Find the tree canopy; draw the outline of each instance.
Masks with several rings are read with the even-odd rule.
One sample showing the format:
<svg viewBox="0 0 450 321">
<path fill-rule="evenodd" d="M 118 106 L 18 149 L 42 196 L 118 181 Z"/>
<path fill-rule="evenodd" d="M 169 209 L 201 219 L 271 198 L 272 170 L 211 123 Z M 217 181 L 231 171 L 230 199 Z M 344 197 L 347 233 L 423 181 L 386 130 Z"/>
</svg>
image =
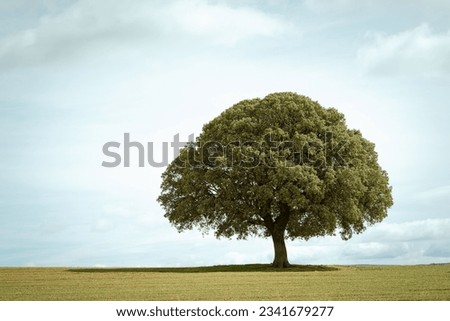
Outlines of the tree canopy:
<svg viewBox="0 0 450 321">
<path fill-rule="evenodd" d="M 196 141 L 187 145 L 166 169 L 162 176 L 161 194 L 158 199 L 165 211 L 165 216 L 180 231 L 196 227 L 205 232 L 213 230 L 217 237 L 232 237 L 245 238 L 249 236 L 272 237 L 275 251 L 273 266 L 284 267 L 289 265 L 285 244 L 285 238 L 306 240 L 312 237 L 339 234 L 347 240 L 355 233 L 361 233 L 367 226 L 383 220 L 393 202 L 387 173 L 379 166 L 374 144 L 363 137 L 360 131 L 348 128 L 343 114 L 332 108 L 325 108 L 309 98 L 295 93 L 271 93 L 263 99 L 244 100 L 227 109 L 204 126 Z"/>
</svg>

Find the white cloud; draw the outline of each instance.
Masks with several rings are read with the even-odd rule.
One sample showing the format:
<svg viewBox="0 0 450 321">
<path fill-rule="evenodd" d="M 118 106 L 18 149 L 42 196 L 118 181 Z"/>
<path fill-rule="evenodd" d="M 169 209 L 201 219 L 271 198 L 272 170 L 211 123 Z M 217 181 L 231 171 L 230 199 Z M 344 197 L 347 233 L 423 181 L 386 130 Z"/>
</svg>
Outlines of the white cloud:
<svg viewBox="0 0 450 321">
<path fill-rule="evenodd" d="M 108 43 L 109 47 L 103 49 L 103 55 L 115 49 L 114 44 L 118 44 L 135 39 L 141 40 L 152 35 L 152 23 L 154 16 L 150 10 L 149 6 L 145 7 L 139 2 L 129 5 L 119 2 L 111 2 L 106 5 L 101 1 L 96 2 L 80 1 L 58 13 L 42 16 L 34 27 L 14 33 L 3 39 L 0 48 L 0 61 L 3 65 L 10 64 L 23 64 L 27 65 L 53 61 L 75 56 L 87 51 L 91 53 L 93 48 L 99 48 Z"/>
<path fill-rule="evenodd" d="M 106 268 L 107 266 L 103 264 L 94 264 L 93 267 L 98 268 Z"/>
<path fill-rule="evenodd" d="M 304 3 L 307 8 L 314 11 L 324 11 L 335 10 L 338 8 L 352 8 L 356 6 L 363 5 L 371 1 L 363 0 L 364 1 L 358 0 L 304 0 Z"/>
<path fill-rule="evenodd" d="M 342 241 L 338 236 L 312 239 L 307 242 L 295 241 L 288 242 L 288 253 L 291 263 L 302 264 L 403 264 L 440 263 L 450 261 L 450 252 L 448 248 L 450 241 L 450 218 L 445 219 L 432 219 L 395 223 L 384 222 L 369 228 L 364 234 L 354 236 L 350 241 Z"/>
<path fill-rule="evenodd" d="M 367 71 L 380 74 L 387 74 L 418 75 L 430 77 L 448 75 L 450 75 L 450 31 L 438 33 L 432 30 L 429 25 L 424 23 L 415 28 L 394 34 L 388 35 L 380 33 L 370 33 L 366 36 L 371 42 L 358 50 L 358 59 Z"/>
<path fill-rule="evenodd" d="M 443 258 L 449 260 L 450 258 L 450 241 L 444 241 L 440 242 L 437 242 L 430 244 L 430 246 L 425 250 L 424 255 L 429 257 L 436 258 Z"/>
<path fill-rule="evenodd" d="M 335 11 L 339 9 L 346 10 L 353 10 L 358 9 L 364 7 L 377 8 L 381 8 L 392 7 L 398 4 L 404 9 L 405 4 L 410 7 L 414 7 L 421 8 L 425 5 L 428 8 L 434 8 L 438 9 L 445 8 L 450 8 L 450 3 L 446 0 L 398 0 L 394 3 L 393 1 L 385 0 L 303 0 L 303 2 L 307 8 L 316 11 Z"/>
<path fill-rule="evenodd" d="M 408 249 L 406 244 L 392 244 L 377 242 L 368 242 L 366 243 L 352 244 L 345 247 L 343 251 L 344 256 L 359 260 L 370 259 L 380 259 L 393 258 L 397 257 L 406 253 Z"/>
<path fill-rule="evenodd" d="M 319 241 L 316 239 L 314 243 L 310 241 L 302 244 L 297 241 L 293 241 L 288 243 L 288 255 L 291 263 L 302 263 L 300 264 L 308 263 L 306 264 L 315 263 L 337 263 L 338 252 L 343 248 L 335 245 L 339 242 L 343 246 L 339 239 L 328 239 L 325 244 L 315 244 Z"/>
<path fill-rule="evenodd" d="M 257 36 L 272 36 L 284 30 L 285 25 L 273 17 L 255 9 L 247 7 L 231 7 L 224 5 L 213 5 L 203 1 L 188 2 L 184 1 L 156 3 L 147 1 L 120 2 L 80 1 L 60 12 L 41 17 L 36 26 L 4 37 L 0 44 L 0 66 L 29 65 L 57 61 L 84 55 L 91 59 L 93 54 L 103 57 L 125 50 L 131 51 L 138 50 L 153 53 L 172 42 L 177 43 L 186 40 L 186 37 L 199 37 L 212 44 L 233 45 L 240 41 Z"/>
<path fill-rule="evenodd" d="M 361 235 L 361 239 L 364 240 L 388 242 L 395 242 L 426 241 L 447 239 L 450 237 L 449 233 L 450 229 L 450 218 L 444 219 L 430 219 L 413 221 L 398 223 L 382 223 L 368 229 L 365 233 Z"/>
<path fill-rule="evenodd" d="M 353 263 L 374 263 L 393 264 L 397 263 L 408 264 L 446 262 L 450 260 L 449 252 L 446 247 L 450 242 L 450 218 L 444 219 L 430 219 L 413 221 L 398 223 L 388 223 L 384 222 L 368 229 L 364 234 L 356 236 L 344 246 L 340 250 L 344 262 L 349 261 Z"/>
<path fill-rule="evenodd" d="M 234 251 L 230 251 L 232 252 L 228 252 L 225 256 L 225 260 L 226 262 L 230 262 L 232 264 L 240 264 L 253 263 L 246 254 Z"/>
<path fill-rule="evenodd" d="M 214 43 L 218 44 L 233 45 L 242 40 L 255 36 L 272 36 L 284 30 L 285 26 L 280 22 L 274 18 L 264 13 L 254 9 L 245 7 L 235 8 L 217 4 L 215 5 L 200 1 L 192 2 L 178 2 L 172 8 L 172 12 L 176 21 L 182 29 L 196 35 L 205 36 L 213 39 Z"/>
</svg>

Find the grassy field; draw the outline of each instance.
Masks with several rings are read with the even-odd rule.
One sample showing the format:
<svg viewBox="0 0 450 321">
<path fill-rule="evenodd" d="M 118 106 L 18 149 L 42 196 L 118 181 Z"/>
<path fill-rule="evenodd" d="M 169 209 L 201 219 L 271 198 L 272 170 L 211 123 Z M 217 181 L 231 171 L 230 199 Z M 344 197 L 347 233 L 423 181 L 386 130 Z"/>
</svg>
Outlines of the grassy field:
<svg viewBox="0 0 450 321">
<path fill-rule="evenodd" d="M 84 268 L 0 268 L 0 300 L 294 300 L 450 300 L 450 263 L 437 265 L 393 266 L 297 266 L 281 271 L 276 270 L 266 265 L 219 266 L 192 268 L 114 268 L 110 269 Z"/>
</svg>

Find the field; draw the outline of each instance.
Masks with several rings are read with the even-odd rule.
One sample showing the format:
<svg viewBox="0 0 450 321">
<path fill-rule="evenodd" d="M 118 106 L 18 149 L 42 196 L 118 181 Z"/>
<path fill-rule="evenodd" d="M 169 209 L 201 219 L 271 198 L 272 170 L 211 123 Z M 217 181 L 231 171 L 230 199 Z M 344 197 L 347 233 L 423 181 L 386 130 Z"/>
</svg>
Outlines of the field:
<svg viewBox="0 0 450 321">
<path fill-rule="evenodd" d="M 351 300 L 450 300 L 450 264 L 403 266 L 297 266 L 281 271 L 272 268 L 266 265 L 221 266 L 190 268 L 114 268 L 110 269 L 96 268 L 0 268 L 0 300 L 225 300 Z"/>
</svg>

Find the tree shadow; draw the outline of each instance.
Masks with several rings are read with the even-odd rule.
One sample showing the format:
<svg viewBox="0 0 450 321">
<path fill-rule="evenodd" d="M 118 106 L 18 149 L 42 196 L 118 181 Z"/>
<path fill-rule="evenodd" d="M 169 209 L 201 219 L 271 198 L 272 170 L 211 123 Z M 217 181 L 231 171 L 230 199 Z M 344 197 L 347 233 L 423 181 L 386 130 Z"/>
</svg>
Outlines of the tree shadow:
<svg viewBox="0 0 450 321">
<path fill-rule="evenodd" d="M 337 271 L 340 269 L 332 266 L 318 265 L 292 265 L 289 267 L 281 269 L 280 268 L 276 268 L 268 264 L 248 264 L 244 265 L 222 265 L 198 267 L 159 267 L 137 268 L 74 268 L 68 269 L 69 272 L 84 273 L 141 273 L 145 272 L 173 273 L 200 273 L 223 272 L 303 272 L 322 272 Z"/>
</svg>

